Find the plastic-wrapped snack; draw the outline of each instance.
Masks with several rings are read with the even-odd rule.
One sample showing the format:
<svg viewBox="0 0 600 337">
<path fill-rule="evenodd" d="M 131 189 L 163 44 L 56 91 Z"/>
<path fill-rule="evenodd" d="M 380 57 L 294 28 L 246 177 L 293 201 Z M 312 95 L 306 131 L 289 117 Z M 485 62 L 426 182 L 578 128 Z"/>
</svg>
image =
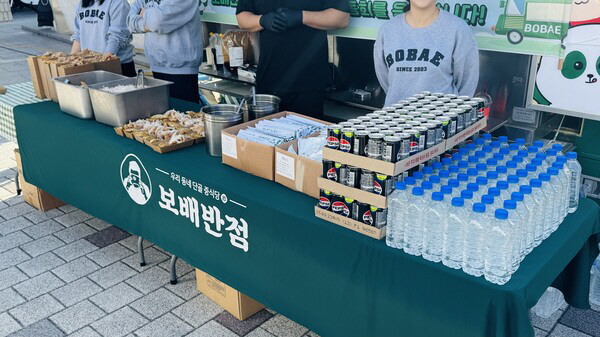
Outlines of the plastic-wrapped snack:
<svg viewBox="0 0 600 337">
<path fill-rule="evenodd" d="M 307 138 L 302 138 L 298 139 L 298 154 L 301 156 L 307 157 L 313 160 L 320 162 L 322 161 L 322 149 L 326 144 L 326 137 L 309 137 Z"/>
</svg>

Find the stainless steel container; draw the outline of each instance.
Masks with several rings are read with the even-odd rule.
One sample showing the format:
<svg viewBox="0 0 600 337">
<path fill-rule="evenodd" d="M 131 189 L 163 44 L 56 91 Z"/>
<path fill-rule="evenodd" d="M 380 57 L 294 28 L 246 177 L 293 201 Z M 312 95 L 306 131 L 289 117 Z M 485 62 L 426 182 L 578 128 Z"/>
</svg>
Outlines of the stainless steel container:
<svg viewBox="0 0 600 337">
<path fill-rule="evenodd" d="M 146 87 L 122 93 L 111 93 L 100 89 L 104 87 L 113 87 L 119 85 L 136 85 L 138 79 L 134 78 L 126 78 L 128 79 L 119 80 L 97 84 L 89 86 L 90 95 L 96 121 L 113 126 L 119 126 L 141 118 L 146 118 L 152 115 L 165 112 L 169 107 L 168 101 L 169 93 L 169 86 L 172 82 L 149 78 L 144 78 L 144 84 Z"/>
<path fill-rule="evenodd" d="M 226 128 L 242 123 L 242 113 L 238 113 L 238 106 L 229 104 L 217 104 L 203 107 L 201 111 L 204 113 L 205 131 L 205 138 L 209 155 L 220 156 L 222 155 L 221 146 L 221 131 Z"/>
<path fill-rule="evenodd" d="M 90 85 L 122 79 L 127 79 L 127 77 L 122 75 L 100 70 L 94 71 L 53 78 L 55 84 L 59 105 L 61 110 L 66 113 L 82 119 L 90 119 L 94 118 L 93 110 L 88 87 Z"/>
<path fill-rule="evenodd" d="M 254 96 L 257 100 L 253 103 L 253 96 L 251 95 L 244 97 L 244 102 L 242 106 L 244 121 L 245 122 L 266 116 L 272 114 L 279 112 L 279 108 L 280 98 L 276 96 L 263 94 L 259 94 Z"/>
</svg>

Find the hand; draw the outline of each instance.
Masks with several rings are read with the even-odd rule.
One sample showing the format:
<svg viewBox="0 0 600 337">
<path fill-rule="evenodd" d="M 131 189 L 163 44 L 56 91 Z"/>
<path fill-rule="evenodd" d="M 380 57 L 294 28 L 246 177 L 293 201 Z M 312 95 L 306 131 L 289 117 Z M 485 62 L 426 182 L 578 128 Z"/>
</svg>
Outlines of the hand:
<svg viewBox="0 0 600 337">
<path fill-rule="evenodd" d="M 113 54 L 109 52 L 105 52 L 104 54 L 103 52 L 103 59 L 106 60 L 110 60 L 113 56 Z"/>
<path fill-rule="evenodd" d="M 260 26 L 264 28 L 265 30 L 275 32 L 283 32 L 286 28 L 285 22 L 284 22 L 282 17 L 274 12 L 272 12 L 267 14 L 261 15 L 259 22 Z"/>
<path fill-rule="evenodd" d="M 294 28 L 303 24 L 303 15 L 302 11 L 298 10 L 294 10 L 286 8 L 280 8 L 276 10 L 277 16 L 281 18 L 285 23 L 285 30 L 289 29 Z"/>
</svg>

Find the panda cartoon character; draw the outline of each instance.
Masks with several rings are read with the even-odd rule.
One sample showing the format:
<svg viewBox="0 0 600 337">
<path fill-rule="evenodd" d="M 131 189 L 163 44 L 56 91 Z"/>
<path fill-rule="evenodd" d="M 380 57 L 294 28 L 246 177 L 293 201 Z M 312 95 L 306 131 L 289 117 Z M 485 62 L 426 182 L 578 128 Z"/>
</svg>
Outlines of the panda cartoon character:
<svg viewBox="0 0 600 337">
<path fill-rule="evenodd" d="M 571 5 L 570 18 L 570 26 L 573 27 L 584 24 L 593 24 L 595 23 L 600 24 L 600 0 L 573 0 Z"/>
<path fill-rule="evenodd" d="M 576 111 L 600 113 L 600 106 L 597 101 L 600 96 L 600 24 L 588 24 L 571 27 L 563 43 L 565 47 L 564 59 L 560 68 L 558 57 L 552 57 L 544 56 L 540 62 L 536 78 L 536 90 L 533 98 L 537 103 L 571 111 Z"/>
</svg>

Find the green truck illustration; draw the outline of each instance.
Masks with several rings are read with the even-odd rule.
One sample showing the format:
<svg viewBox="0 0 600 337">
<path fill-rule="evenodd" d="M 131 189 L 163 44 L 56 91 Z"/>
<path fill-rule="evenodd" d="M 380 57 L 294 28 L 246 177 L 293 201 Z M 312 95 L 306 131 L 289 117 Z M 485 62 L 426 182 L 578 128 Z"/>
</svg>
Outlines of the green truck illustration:
<svg viewBox="0 0 600 337">
<path fill-rule="evenodd" d="M 506 35 L 508 40 L 512 44 L 517 44 L 521 43 L 524 37 L 547 39 L 562 40 L 567 34 L 569 26 L 569 16 L 571 0 L 500 0 L 500 8 L 504 8 L 504 14 L 501 14 L 496 25 L 491 27 L 495 33 L 501 35 Z"/>
</svg>

